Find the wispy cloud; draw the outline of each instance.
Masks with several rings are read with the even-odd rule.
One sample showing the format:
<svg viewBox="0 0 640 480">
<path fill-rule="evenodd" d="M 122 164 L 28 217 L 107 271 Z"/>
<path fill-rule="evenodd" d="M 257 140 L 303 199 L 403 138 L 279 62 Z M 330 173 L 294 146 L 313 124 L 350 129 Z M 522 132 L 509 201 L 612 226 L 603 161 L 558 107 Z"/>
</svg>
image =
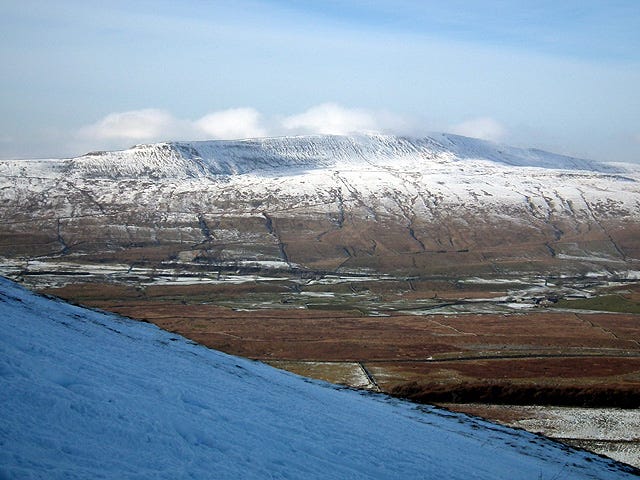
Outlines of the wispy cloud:
<svg viewBox="0 0 640 480">
<path fill-rule="evenodd" d="M 504 140 L 507 132 L 505 128 L 501 123 L 490 117 L 480 117 L 467 120 L 451 127 L 449 130 L 453 133 L 465 136 L 498 142 Z"/>
</svg>

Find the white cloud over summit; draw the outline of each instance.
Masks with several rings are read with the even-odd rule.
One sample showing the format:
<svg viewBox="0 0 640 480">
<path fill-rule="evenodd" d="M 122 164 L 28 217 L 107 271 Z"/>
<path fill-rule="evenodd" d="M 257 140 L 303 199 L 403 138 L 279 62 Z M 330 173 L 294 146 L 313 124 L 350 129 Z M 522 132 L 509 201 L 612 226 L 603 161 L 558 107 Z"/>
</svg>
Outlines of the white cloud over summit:
<svg viewBox="0 0 640 480">
<path fill-rule="evenodd" d="M 260 124 L 260 113 L 253 108 L 235 108 L 210 113 L 196 120 L 182 119 L 177 118 L 167 111 L 159 109 L 145 109 L 113 113 L 109 114 L 95 123 L 83 127 L 78 130 L 77 136 L 85 142 L 107 143 L 108 146 L 122 141 L 133 142 L 149 142 L 174 140 L 227 139 L 233 139 L 264 136 L 268 133 Z"/>
<path fill-rule="evenodd" d="M 89 150 L 126 148 L 136 143 L 184 140 L 238 139 L 271 136 L 317 134 L 329 134 L 342 135 L 364 133 L 378 133 L 416 135 L 423 135 L 427 133 L 421 122 L 396 115 L 390 112 L 346 107 L 336 103 L 325 103 L 313 106 L 302 112 L 280 117 L 266 116 L 251 107 L 233 108 L 210 112 L 200 118 L 192 119 L 179 118 L 165 110 L 153 108 L 111 113 L 94 123 L 78 129 L 75 136 L 77 145 Z M 487 116 L 468 120 L 446 129 L 452 133 L 494 141 L 504 140 L 507 130 L 497 121 Z"/>
<path fill-rule="evenodd" d="M 346 134 L 380 132 L 385 133 L 409 133 L 416 130 L 408 121 L 398 116 L 387 112 L 350 108 L 333 103 L 325 103 L 312 107 L 301 113 L 288 116 L 267 118 L 254 108 L 246 107 L 214 111 L 194 120 L 177 118 L 167 111 L 159 109 L 145 109 L 111 113 L 94 123 L 80 128 L 76 136 L 85 144 L 90 144 L 92 148 L 116 148 L 129 146 L 133 143 L 179 140 L 235 139 L 270 136 L 312 134 Z"/>
<path fill-rule="evenodd" d="M 193 127 L 201 132 L 193 132 L 197 134 L 202 133 L 207 135 L 212 139 L 232 139 L 258 137 L 266 136 L 268 134 L 266 129 L 261 124 L 261 114 L 256 110 L 252 108 L 236 108 L 209 113 L 193 123 Z"/>
<path fill-rule="evenodd" d="M 177 129 L 179 123 L 170 113 L 157 109 L 144 109 L 131 111 L 112 113 L 93 124 L 82 127 L 79 131 L 79 136 L 87 139 L 106 140 L 121 139 L 125 140 L 142 141 L 154 140 L 165 135 L 169 134 Z"/>
<path fill-rule="evenodd" d="M 333 134 L 337 135 L 364 132 L 379 131 L 383 126 L 373 113 L 364 110 L 356 109 L 349 109 L 333 103 L 325 103 L 320 105 L 312 107 L 302 113 L 290 116 L 283 119 L 282 126 L 286 130 L 298 133 L 317 134 Z"/>
<path fill-rule="evenodd" d="M 455 134 L 486 140 L 497 142 L 502 141 L 505 137 L 507 132 L 505 128 L 502 124 L 490 117 L 481 117 L 467 120 L 451 127 L 449 131 Z"/>
</svg>

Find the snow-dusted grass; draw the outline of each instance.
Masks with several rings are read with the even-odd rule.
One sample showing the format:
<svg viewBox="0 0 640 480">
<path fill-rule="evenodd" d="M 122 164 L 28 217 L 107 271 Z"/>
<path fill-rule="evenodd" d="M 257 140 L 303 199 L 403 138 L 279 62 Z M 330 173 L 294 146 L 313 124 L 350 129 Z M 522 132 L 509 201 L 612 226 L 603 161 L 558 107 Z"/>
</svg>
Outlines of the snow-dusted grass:
<svg viewBox="0 0 640 480">
<path fill-rule="evenodd" d="M 531 413 L 530 418 L 518 421 L 518 425 L 533 431 L 540 431 L 552 436 L 586 440 L 592 439 L 601 440 L 615 440 L 640 441 L 640 413 L 637 409 L 587 408 L 553 407 L 523 406 L 519 408 L 523 411 Z"/>
<path fill-rule="evenodd" d="M 491 405 L 481 404 L 448 404 L 447 407 L 460 411 L 473 412 L 477 414 L 496 419 L 503 424 L 525 429 L 529 431 L 543 434 L 552 438 L 562 439 L 563 442 L 583 448 L 640 468 L 640 410 L 636 409 L 563 407 L 553 406 Z"/>
<path fill-rule="evenodd" d="M 360 363 L 352 362 L 332 362 L 310 361 L 284 361 L 273 361 L 267 362 L 272 366 L 308 377 L 324 380 L 336 384 L 351 386 L 357 388 L 375 389 L 375 385 L 371 383 Z"/>
<path fill-rule="evenodd" d="M 0 478 L 9 478 L 351 478 L 505 478 L 624 478 L 631 475 L 621 466 L 580 451 L 573 451 L 540 437 L 434 409 L 416 406 L 382 396 L 347 390 L 284 373 L 267 366 L 209 350 L 152 326 L 39 297 L 5 280 L 0 280 Z"/>
</svg>

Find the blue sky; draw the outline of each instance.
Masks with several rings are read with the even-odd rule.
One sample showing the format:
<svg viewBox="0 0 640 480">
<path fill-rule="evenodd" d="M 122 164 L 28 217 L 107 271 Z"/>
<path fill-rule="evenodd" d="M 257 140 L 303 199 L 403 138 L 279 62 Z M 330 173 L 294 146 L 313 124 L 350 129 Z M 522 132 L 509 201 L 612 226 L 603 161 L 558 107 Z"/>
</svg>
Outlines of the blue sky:
<svg viewBox="0 0 640 480">
<path fill-rule="evenodd" d="M 0 80 L 0 158 L 68 156 L 103 148 L 123 148 L 139 142 L 310 133 L 344 133 L 369 130 L 417 135 L 431 131 L 448 131 L 603 160 L 640 161 L 640 1 L 576 1 L 454 0 L 442 1 L 306 1 L 302 0 L 238 1 L 35 1 L 0 1 L 0 59 L 4 67 Z"/>
</svg>

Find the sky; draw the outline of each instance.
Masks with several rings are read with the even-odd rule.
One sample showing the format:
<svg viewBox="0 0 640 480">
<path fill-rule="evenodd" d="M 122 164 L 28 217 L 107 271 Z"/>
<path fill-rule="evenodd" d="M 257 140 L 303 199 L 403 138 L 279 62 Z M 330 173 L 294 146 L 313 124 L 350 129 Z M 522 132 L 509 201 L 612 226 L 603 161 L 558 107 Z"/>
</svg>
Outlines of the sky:
<svg viewBox="0 0 640 480">
<path fill-rule="evenodd" d="M 94 150 L 126 148 L 137 143 L 326 133 L 339 134 L 374 132 L 420 136 L 433 131 L 451 132 L 518 146 L 533 147 L 597 160 L 640 162 L 640 0 L 446 0 L 349 0 L 244 0 L 228 1 L 202 0 L 74 1 L 1 0 L 0 5 L 0 158 L 68 157 Z"/>
</svg>

